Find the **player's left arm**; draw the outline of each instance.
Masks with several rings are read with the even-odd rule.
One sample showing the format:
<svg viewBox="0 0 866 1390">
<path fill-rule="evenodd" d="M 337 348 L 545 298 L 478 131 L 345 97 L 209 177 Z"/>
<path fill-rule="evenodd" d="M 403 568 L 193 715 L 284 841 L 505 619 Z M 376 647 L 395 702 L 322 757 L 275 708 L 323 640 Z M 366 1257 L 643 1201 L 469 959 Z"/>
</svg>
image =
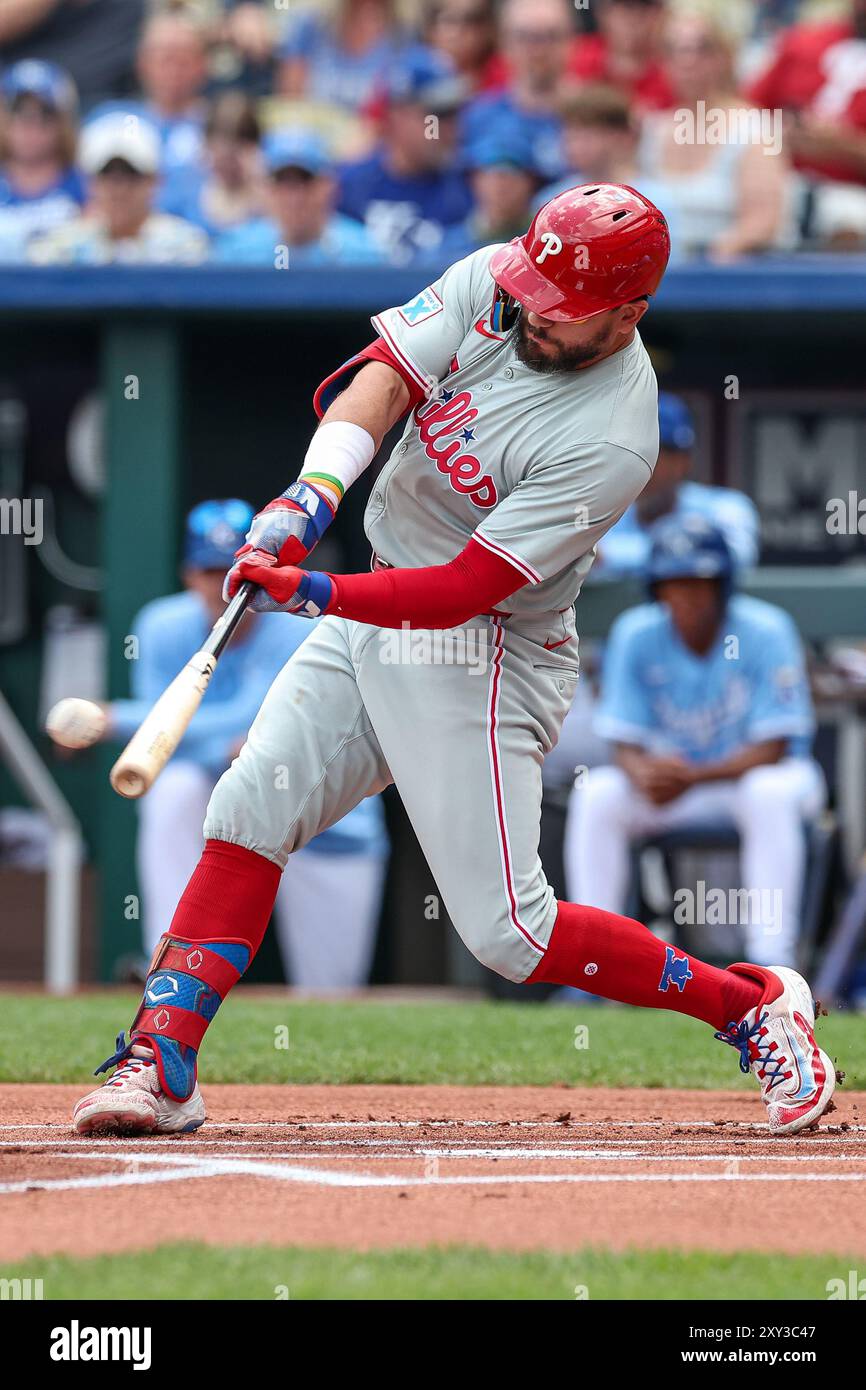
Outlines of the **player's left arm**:
<svg viewBox="0 0 866 1390">
<path fill-rule="evenodd" d="M 246 578 L 259 586 L 251 605 L 262 611 L 282 611 L 314 617 L 324 614 L 335 614 L 379 627 L 436 629 L 455 627 L 480 614 L 487 613 L 527 582 L 526 576 L 505 559 L 494 554 L 472 539 L 452 561 L 438 566 L 384 569 L 371 573 L 339 575 L 280 566 L 255 555 L 243 557 L 230 573 L 230 583 L 235 587 Z"/>
</svg>

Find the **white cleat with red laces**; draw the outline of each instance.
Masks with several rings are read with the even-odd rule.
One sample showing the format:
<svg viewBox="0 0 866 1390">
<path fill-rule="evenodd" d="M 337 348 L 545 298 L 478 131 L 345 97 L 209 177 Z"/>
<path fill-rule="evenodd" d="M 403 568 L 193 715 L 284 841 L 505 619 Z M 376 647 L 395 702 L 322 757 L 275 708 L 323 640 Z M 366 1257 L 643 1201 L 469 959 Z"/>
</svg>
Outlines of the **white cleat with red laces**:
<svg viewBox="0 0 866 1390">
<path fill-rule="evenodd" d="M 80 1134 L 103 1132 L 128 1134 L 192 1132 L 202 1125 L 206 1117 L 204 1103 L 197 1083 L 189 1098 L 182 1102 L 171 1099 L 161 1090 L 156 1066 L 150 1048 L 134 1045 L 128 1058 L 119 1066 L 109 1080 L 82 1098 L 73 1109 L 73 1128 Z"/>
<path fill-rule="evenodd" d="M 760 1083 L 762 1098 L 767 1109 L 770 1131 L 774 1134 L 793 1134 L 816 1125 L 820 1117 L 830 1108 L 837 1080 L 842 1079 L 828 1055 L 819 1048 L 814 1037 L 815 1007 L 807 981 L 791 968 L 738 964 L 728 967 L 731 971 L 748 976 L 764 986 L 761 1002 L 738 1023 L 733 1023 L 714 1036 L 739 1049 L 741 1070 L 746 1073 L 751 1070 Z"/>
</svg>

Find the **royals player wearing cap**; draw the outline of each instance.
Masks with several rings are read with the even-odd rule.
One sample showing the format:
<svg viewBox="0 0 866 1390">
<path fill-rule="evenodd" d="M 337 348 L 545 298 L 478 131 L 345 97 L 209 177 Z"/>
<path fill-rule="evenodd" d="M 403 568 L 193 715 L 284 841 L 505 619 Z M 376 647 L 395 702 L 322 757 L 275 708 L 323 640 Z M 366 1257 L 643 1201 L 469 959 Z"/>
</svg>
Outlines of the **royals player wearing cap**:
<svg viewBox="0 0 866 1390">
<path fill-rule="evenodd" d="M 330 378 L 316 394 L 321 420 L 297 482 L 256 517 L 226 584 L 231 593 L 244 578 L 261 585 L 256 607 L 326 616 L 273 683 L 242 752 L 213 792 L 205 824 L 206 848 L 154 958 L 139 1012 L 104 1069 L 118 1067 L 111 1081 L 79 1102 L 73 1119 L 79 1132 L 108 1127 L 172 1130 L 196 1127 L 205 1115 L 196 1080 L 197 1054 L 208 1024 L 260 945 L 286 857 L 362 798 L 395 782 L 457 930 L 478 959 L 511 980 L 574 984 L 614 1000 L 684 1012 L 708 1023 L 758 1076 L 773 1131 L 790 1132 L 814 1123 L 831 1101 L 834 1067 L 814 1043 L 814 1006 L 806 982 L 790 969 L 739 964 L 722 971 L 668 946 L 637 921 L 556 899 L 538 857 L 542 759 L 556 740 L 578 677 L 574 603 L 599 541 L 649 479 L 658 451 L 657 384 L 637 327 L 664 274 L 670 248 L 666 220 L 652 204 L 629 187 L 602 185 L 570 189 L 541 208 L 524 238 L 476 251 L 407 303 L 374 316 L 378 338 Z M 371 461 L 387 429 L 405 416 L 403 435 L 375 484 L 364 523 L 375 556 L 373 573 L 337 576 L 295 568 L 321 537 L 345 489 Z M 402 659 L 394 629 L 418 629 L 429 659 Z M 275 790 L 275 767 L 288 772 Z"/>
</svg>

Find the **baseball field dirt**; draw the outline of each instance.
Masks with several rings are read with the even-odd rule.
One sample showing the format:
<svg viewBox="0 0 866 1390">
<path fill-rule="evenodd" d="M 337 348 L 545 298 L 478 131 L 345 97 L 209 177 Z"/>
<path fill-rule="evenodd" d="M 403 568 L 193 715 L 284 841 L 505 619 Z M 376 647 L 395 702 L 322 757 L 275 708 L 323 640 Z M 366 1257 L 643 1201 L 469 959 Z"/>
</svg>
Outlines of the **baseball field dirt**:
<svg viewBox="0 0 866 1390">
<path fill-rule="evenodd" d="M 773 1140 L 755 1084 L 738 1071 L 737 1056 L 692 1019 L 645 1009 L 533 1006 L 415 994 L 315 1000 L 255 986 L 239 990 L 209 1035 L 201 1072 L 209 1122 L 194 1135 L 140 1138 L 80 1137 L 72 1133 L 69 1114 L 137 1003 L 131 991 L 98 990 L 54 1000 L 34 990 L 3 990 L 0 1014 L 0 1279 L 41 1280 L 45 1298 L 372 1299 L 612 1299 L 827 1299 L 829 1290 L 858 1285 L 866 1256 L 866 1043 L 860 1018 L 838 1013 L 821 1020 L 821 1044 L 848 1074 L 834 1110 L 817 1132 Z"/>
<path fill-rule="evenodd" d="M 735 1252 L 774 1250 L 780 1254 L 866 1256 L 866 1207 L 860 1199 L 866 1177 L 866 1126 L 857 1093 L 840 1098 L 836 1112 L 818 1131 L 787 1139 L 769 1138 L 760 1099 L 754 1094 L 687 1090 L 517 1087 L 216 1085 L 205 1088 L 210 1122 L 195 1135 L 150 1139 L 78 1138 L 69 1131 L 68 1113 L 81 1088 L 65 1085 L 7 1085 L 0 1087 L 3 1133 L 0 1169 L 3 1216 L 0 1257 L 4 1263 L 63 1252 L 81 1256 L 155 1248 L 168 1237 L 222 1246 L 239 1244 L 345 1247 L 356 1251 L 459 1244 L 496 1250 L 669 1249 Z M 808 1206 L 815 1220 L 792 1224 L 790 1212 Z"/>
</svg>

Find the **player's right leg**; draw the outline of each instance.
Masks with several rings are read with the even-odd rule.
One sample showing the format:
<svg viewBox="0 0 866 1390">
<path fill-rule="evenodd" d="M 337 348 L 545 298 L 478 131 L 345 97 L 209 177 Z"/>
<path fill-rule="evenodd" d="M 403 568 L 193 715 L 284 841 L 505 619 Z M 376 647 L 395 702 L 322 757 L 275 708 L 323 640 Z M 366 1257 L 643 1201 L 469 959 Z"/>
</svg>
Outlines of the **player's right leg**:
<svg viewBox="0 0 866 1390">
<path fill-rule="evenodd" d="M 204 852 L 154 953 L 140 1006 L 126 1037 L 119 1035 L 115 1053 L 97 1071 L 118 1067 L 111 1079 L 79 1101 L 72 1115 L 78 1132 L 105 1130 L 177 1132 L 197 1128 L 205 1118 L 197 1081 L 197 1058 L 202 1039 L 226 994 L 245 971 L 262 941 L 288 855 L 347 813 L 360 799 L 383 789 L 392 780 L 357 688 L 344 620 L 325 618 L 283 669 L 269 691 L 241 753 L 217 785 L 207 811 Z"/>
</svg>

